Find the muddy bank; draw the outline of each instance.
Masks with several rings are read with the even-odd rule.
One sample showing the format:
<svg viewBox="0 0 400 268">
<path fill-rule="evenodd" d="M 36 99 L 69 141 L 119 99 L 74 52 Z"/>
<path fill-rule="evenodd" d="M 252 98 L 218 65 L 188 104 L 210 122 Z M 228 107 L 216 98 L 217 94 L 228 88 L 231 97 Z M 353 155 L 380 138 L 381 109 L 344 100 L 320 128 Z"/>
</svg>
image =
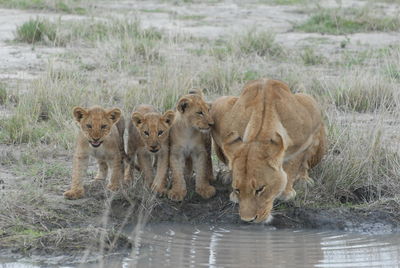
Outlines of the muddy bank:
<svg viewBox="0 0 400 268">
<path fill-rule="evenodd" d="M 1 256 L 24 257 L 33 258 L 39 262 L 46 261 L 51 257 L 56 259 L 58 263 L 69 263 L 97 261 L 102 258 L 108 258 L 128 255 L 135 243 L 133 234 L 124 230 L 125 227 L 137 224 L 141 226 L 148 223 L 178 223 L 220 225 L 242 224 L 249 225 L 240 221 L 238 213 L 238 206 L 229 201 L 230 186 L 218 180 L 214 183 L 217 189 L 217 195 L 209 200 L 204 200 L 193 191 L 193 182 L 189 183 L 190 190 L 186 199 L 182 202 L 178 203 L 171 201 L 164 197 L 160 198 L 156 197 L 143 188 L 139 181 L 134 187 L 125 189 L 114 195 L 105 190 L 106 183 L 87 182 L 85 186 L 86 192 L 86 197 L 79 200 L 65 200 L 62 196 L 62 190 L 55 193 L 46 193 L 41 202 L 39 211 L 30 211 L 29 206 L 16 212 L 19 218 L 25 221 L 28 227 L 20 229 L 3 225 L 0 235 L 0 252 Z M 385 233 L 398 232 L 400 225 L 400 216 L 379 210 L 352 207 L 320 208 L 294 207 L 290 202 L 274 210 L 274 219 L 270 225 L 276 228 L 337 230 L 373 233 Z M 43 210 L 48 214 L 43 216 Z"/>
</svg>

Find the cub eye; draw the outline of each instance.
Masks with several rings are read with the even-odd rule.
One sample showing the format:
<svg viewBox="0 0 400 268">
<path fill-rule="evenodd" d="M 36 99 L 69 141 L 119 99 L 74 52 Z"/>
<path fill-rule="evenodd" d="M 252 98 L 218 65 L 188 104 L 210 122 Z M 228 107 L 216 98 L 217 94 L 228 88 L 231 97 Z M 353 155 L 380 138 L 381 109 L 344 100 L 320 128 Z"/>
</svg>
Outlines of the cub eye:
<svg viewBox="0 0 400 268">
<path fill-rule="evenodd" d="M 197 114 L 202 115 L 204 114 L 202 113 L 204 112 L 200 111 L 198 112 L 197 113 Z"/>
<path fill-rule="evenodd" d="M 240 190 L 238 189 L 234 189 L 235 193 L 238 194 L 240 193 Z"/>
<path fill-rule="evenodd" d="M 158 132 L 158 136 L 160 136 L 165 132 L 161 130 Z"/>
<path fill-rule="evenodd" d="M 101 125 L 101 129 L 105 129 L 107 126 L 108 125 Z"/>
<path fill-rule="evenodd" d="M 147 136 L 149 136 L 149 132 L 148 131 L 144 131 L 144 134 Z"/>
<path fill-rule="evenodd" d="M 90 129 L 92 128 L 92 125 L 91 124 L 87 124 L 86 127 Z"/>
<path fill-rule="evenodd" d="M 258 195 L 262 193 L 264 191 L 265 187 L 266 186 L 263 186 L 261 187 L 255 191 L 255 194 Z"/>
</svg>

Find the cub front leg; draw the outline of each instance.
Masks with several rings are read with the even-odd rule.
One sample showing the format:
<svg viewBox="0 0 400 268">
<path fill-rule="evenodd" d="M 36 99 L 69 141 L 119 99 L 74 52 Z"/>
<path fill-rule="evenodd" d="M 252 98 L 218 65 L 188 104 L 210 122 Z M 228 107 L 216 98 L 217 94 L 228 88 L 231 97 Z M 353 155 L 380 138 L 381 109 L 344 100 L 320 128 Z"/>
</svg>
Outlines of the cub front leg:
<svg viewBox="0 0 400 268">
<path fill-rule="evenodd" d="M 157 158 L 157 168 L 156 175 L 151 187 L 152 190 L 161 195 L 163 195 L 167 193 L 167 176 L 169 161 L 169 154 L 168 149 L 163 149 L 158 153 Z"/>
<path fill-rule="evenodd" d="M 97 160 L 98 166 L 98 172 L 95 178 L 95 180 L 103 180 L 107 178 L 108 172 L 108 166 L 106 161 L 101 160 Z"/>
<path fill-rule="evenodd" d="M 88 166 L 88 161 L 89 157 L 88 153 L 82 152 L 81 150 L 77 149 L 77 150 L 73 157 L 73 158 L 72 181 L 70 190 L 64 192 L 64 197 L 68 199 L 78 199 L 83 197 L 84 195 L 84 189 L 83 185 L 82 180 L 83 175 L 85 174 Z"/>
<path fill-rule="evenodd" d="M 170 165 L 172 173 L 172 186 L 170 190 L 168 192 L 168 198 L 174 201 L 182 201 L 186 195 L 187 194 L 186 183 L 184 177 L 185 160 L 184 156 L 179 148 L 171 148 L 170 159 Z"/>
<path fill-rule="evenodd" d="M 213 177 L 211 160 L 207 151 L 196 151 L 193 156 L 194 164 L 194 168 L 196 175 L 196 192 L 200 195 L 205 199 L 207 199 L 215 195 L 216 190 L 214 186 L 210 185 L 210 181 L 213 180 Z"/>
<path fill-rule="evenodd" d="M 123 156 L 118 154 L 112 161 L 111 163 L 112 171 L 110 182 L 107 186 L 108 189 L 112 191 L 117 191 L 119 188 L 123 179 L 124 173 L 124 162 L 122 157 Z"/>
<path fill-rule="evenodd" d="M 144 148 L 143 148 L 139 150 L 137 155 L 138 159 L 138 163 L 142 172 L 143 172 L 144 177 L 146 185 L 149 187 L 151 187 L 153 180 L 154 175 L 152 165 L 152 159 L 150 153 Z"/>
</svg>

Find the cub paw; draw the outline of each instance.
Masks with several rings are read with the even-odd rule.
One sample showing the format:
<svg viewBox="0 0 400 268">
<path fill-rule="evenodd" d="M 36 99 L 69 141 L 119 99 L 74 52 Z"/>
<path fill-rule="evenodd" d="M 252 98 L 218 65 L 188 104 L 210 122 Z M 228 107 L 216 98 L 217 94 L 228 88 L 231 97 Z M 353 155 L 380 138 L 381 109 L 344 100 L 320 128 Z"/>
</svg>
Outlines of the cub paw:
<svg viewBox="0 0 400 268">
<path fill-rule="evenodd" d="M 186 195 L 187 194 L 187 190 L 185 189 L 175 189 L 173 188 L 169 190 L 168 194 L 168 198 L 174 201 L 182 201 Z"/>
<path fill-rule="evenodd" d="M 196 188 L 196 192 L 205 199 L 208 199 L 215 195 L 216 191 L 215 187 L 210 185 L 204 185 L 200 187 L 198 187 Z"/>
<path fill-rule="evenodd" d="M 81 189 L 69 190 L 65 192 L 64 193 L 64 197 L 67 199 L 73 200 L 82 198 L 84 195 L 84 190 L 83 188 Z"/>
<path fill-rule="evenodd" d="M 293 188 L 291 191 L 286 192 L 286 191 L 282 193 L 280 197 L 279 198 L 280 200 L 287 201 L 294 198 L 296 196 L 296 192 Z"/>
<path fill-rule="evenodd" d="M 107 187 L 107 189 L 113 192 L 114 192 L 118 191 L 119 187 L 119 185 L 113 184 L 108 184 Z"/>
</svg>

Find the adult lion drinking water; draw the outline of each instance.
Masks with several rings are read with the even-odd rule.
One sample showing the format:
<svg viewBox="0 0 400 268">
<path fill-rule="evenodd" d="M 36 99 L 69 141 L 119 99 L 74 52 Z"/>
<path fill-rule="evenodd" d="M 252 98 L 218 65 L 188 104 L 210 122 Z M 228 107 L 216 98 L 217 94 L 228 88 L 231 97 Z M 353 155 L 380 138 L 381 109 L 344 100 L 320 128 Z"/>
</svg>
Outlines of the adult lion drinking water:
<svg viewBox="0 0 400 268">
<path fill-rule="evenodd" d="M 239 203 L 239 212 L 242 220 L 250 222 L 260 222 L 272 219 L 270 215 L 274 200 L 278 197 L 288 200 L 296 195 L 293 184 L 297 179 L 302 179 L 312 182 L 308 175 L 308 169 L 313 167 L 321 161 L 326 148 L 326 138 L 325 129 L 320 110 L 315 100 L 310 96 L 301 93 L 293 94 L 285 83 L 276 80 L 260 79 L 248 83 L 239 97 L 231 96 L 224 96 L 219 98 L 212 104 L 211 115 L 215 123 L 212 129 L 216 153 L 220 160 L 227 164 L 232 172 L 232 187 L 231 200 Z"/>
</svg>

